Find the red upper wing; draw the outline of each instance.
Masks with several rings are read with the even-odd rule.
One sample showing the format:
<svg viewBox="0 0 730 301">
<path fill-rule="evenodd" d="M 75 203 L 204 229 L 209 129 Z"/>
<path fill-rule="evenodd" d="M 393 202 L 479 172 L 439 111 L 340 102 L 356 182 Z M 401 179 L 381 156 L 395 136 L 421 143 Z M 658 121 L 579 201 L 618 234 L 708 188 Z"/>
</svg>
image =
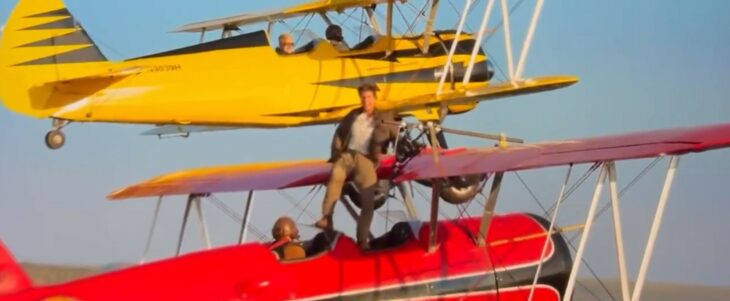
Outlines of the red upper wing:
<svg viewBox="0 0 730 301">
<path fill-rule="evenodd" d="M 463 175 L 531 169 L 571 164 L 633 159 L 671 155 L 679 155 L 691 152 L 698 152 L 730 146 L 730 123 L 703 127 L 676 129 L 668 129 L 620 135 L 512 146 L 506 149 L 493 148 L 481 149 L 473 149 L 440 157 L 438 164 L 429 156 L 419 156 L 406 166 L 396 180 L 403 181 Z"/>
<path fill-rule="evenodd" d="M 560 165 L 653 157 L 669 154 L 676 155 L 692 152 L 698 152 L 730 146 L 730 124 L 683 129 L 674 129 L 592 138 L 511 146 L 507 148 L 454 149 L 440 154 L 439 163 L 435 163 L 430 152 L 419 155 L 406 165 L 396 178 L 397 182 L 411 180 L 540 168 Z M 168 195 L 281 189 L 320 184 L 327 182 L 330 171 L 330 164 L 320 160 L 218 167 L 187 170 L 158 177 L 117 191 L 109 195 L 109 199 L 121 199 Z M 378 172 L 380 178 L 391 176 L 394 157 L 390 156 L 381 162 Z"/>
<path fill-rule="evenodd" d="M 131 198 L 199 193 L 226 192 L 253 190 L 266 190 L 318 184 L 326 181 L 330 170 L 329 164 L 323 161 L 299 161 L 295 162 L 216 167 L 187 170 L 164 175 L 147 181 L 117 190 L 108 196 L 109 199 L 116 200 Z"/>
<path fill-rule="evenodd" d="M 253 164 L 202 168 L 180 171 L 164 175 L 127 187 L 118 190 L 110 194 L 107 198 L 114 200 L 155 196 L 196 194 L 197 193 L 212 193 L 259 190 L 272 190 L 323 184 L 328 180 L 331 168 L 331 164 L 321 160 Z M 378 170 L 379 177 L 388 177 L 392 171 L 393 157 L 389 156 L 383 159 Z"/>
</svg>

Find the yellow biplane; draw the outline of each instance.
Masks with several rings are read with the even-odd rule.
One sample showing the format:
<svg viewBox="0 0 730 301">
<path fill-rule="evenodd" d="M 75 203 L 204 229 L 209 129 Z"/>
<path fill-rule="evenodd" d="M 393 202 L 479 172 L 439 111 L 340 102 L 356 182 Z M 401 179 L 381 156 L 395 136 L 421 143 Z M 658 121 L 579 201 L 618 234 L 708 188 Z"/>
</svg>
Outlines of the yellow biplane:
<svg viewBox="0 0 730 301">
<path fill-rule="evenodd" d="M 160 135 L 192 131 L 184 127 L 202 127 L 206 130 L 253 127 L 276 128 L 335 123 L 359 104 L 355 88 L 365 82 L 377 84 L 380 90 L 379 109 L 396 111 L 403 116 L 413 116 L 422 121 L 439 121 L 449 114 L 457 114 L 471 110 L 481 101 L 554 89 L 575 84 L 578 79 L 572 76 L 549 76 L 521 79 L 522 58 L 515 71 L 510 54 L 509 61 L 510 79 L 502 83 L 490 83 L 494 72 L 489 59 L 481 47 L 485 33 L 486 19 L 480 32 L 474 35 L 463 32 L 463 19 L 458 30 L 443 31 L 432 30 L 439 0 L 426 3 L 430 10 L 424 33 L 416 35 L 398 36 L 393 33 L 394 6 L 406 1 L 380 0 L 339 0 L 317 1 L 280 10 L 257 14 L 248 14 L 186 25 L 176 31 L 201 33 L 201 44 L 122 61 L 108 61 L 89 36 L 60 0 L 19 0 L 5 27 L 0 46 L 0 97 L 9 109 L 22 115 L 53 119 L 53 128 L 46 136 L 46 144 L 53 149 L 61 148 L 66 140 L 61 129 L 71 122 L 99 122 L 162 125 L 151 133 Z M 326 40 L 314 39 L 290 54 L 282 54 L 275 51 L 277 37 L 271 35 L 271 25 L 285 19 L 306 16 L 319 16 L 328 24 L 333 24 L 327 13 L 361 8 L 371 16 L 376 5 L 386 6 L 385 29 L 381 30 L 375 17 L 368 20 L 375 33 L 346 51 L 338 51 Z M 268 23 L 268 29 L 233 35 L 239 27 Z M 204 41 L 205 32 L 222 30 L 222 39 Z"/>
</svg>

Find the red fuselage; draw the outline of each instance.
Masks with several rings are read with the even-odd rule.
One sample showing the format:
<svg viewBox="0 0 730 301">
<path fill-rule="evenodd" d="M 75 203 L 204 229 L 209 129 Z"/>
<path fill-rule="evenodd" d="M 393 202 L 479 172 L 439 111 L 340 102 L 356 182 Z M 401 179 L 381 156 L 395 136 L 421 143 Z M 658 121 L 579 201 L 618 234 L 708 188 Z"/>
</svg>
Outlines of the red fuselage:
<svg viewBox="0 0 730 301">
<path fill-rule="evenodd" d="M 12 296 L 0 297 L 0 300 L 42 300 L 55 297 L 67 297 L 59 300 L 329 300 L 503 300 L 526 300 L 546 237 L 546 223 L 543 219 L 525 214 L 507 214 L 493 217 L 486 247 L 477 247 L 473 234 L 478 232 L 479 219 L 471 218 L 441 222 L 438 226 L 438 247 L 432 252 L 428 252 L 429 226 L 424 223 L 398 223 L 387 234 L 373 241 L 373 251 L 361 252 L 351 238 L 340 234 L 327 236 L 322 233 L 307 245 L 309 258 L 303 260 L 280 263 L 266 245 L 255 243 L 203 251 L 55 286 L 32 288 Z M 543 259 L 543 269 L 533 300 L 546 301 L 560 301 L 572 262 L 569 251 L 561 235 L 553 235 Z"/>
</svg>

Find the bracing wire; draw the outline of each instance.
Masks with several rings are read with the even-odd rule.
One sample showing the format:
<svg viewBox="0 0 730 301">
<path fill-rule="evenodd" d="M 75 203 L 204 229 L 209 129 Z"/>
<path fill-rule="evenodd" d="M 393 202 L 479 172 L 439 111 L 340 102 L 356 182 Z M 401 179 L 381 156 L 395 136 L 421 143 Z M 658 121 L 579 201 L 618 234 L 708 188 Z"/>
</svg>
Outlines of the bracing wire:
<svg viewBox="0 0 730 301">
<path fill-rule="evenodd" d="M 312 13 L 309 18 L 304 27 L 304 28 L 297 38 L 295 42 L 295 44 L 299 44 L 299 42 L 304 35 L 304 33 L 309 27 L 310 22 L 311 22 L 314 17 L 314 14 Z"/>
<path fill-rule="evenodd" d="M 584 182 L 588 180 L 593 173 L 597 170 L 600 165 L 601 164 L 595 164 L 590 168 L 567 190 L 563 199 L 564 203 L 578 188 L 582 186 Z M 548 214 L 552 214 L 553 211 L 557 205 L 558 204 L 553 204 L 548 211 Z"/>
<path fill-rule="evenodd" d="M 581 261 L 583 265 L 587 268 L 596 281 L 598 281 L 601 286 L 611 298 L 612 300 L 616 300 L 613 296 L 608 288 L 605 284 L 590 265 L 584 257 Z M 545 209 L 545 208 L 523 179 L 515 172 L 515 173 L 523 184 L 524 186 L 531 195 L 533 199 L 543 211 L 544 216 L 550 216 L 549 211 Z M 585 181 L 588 177 L 584 174 L 571 188 L 571 193 L 581 186 Z M 572 240 L 568 239 L 563 232 L 558 233 L 567 243 L 574 252 L 576 249 Z M 600 164 L 595 164 L 588 170 L 587 174 L 591 174 L 596 166 L 600 166 Z M 569 194 L 567 192 L 562 200 L 563 204 L 568 198 Z"/>
<path fill-rule="evenodd" d="M 545 215 L 544 216 L 545 218 L 549 218 L 549 213 L 548 211 L 539 200 L 535 194 L 520 175 L 519 173 L 515 171 L 514 173 L 535 202 L 541 208 Z"/>
<path fill-rule="evenodd" d="M 663 159 L 660 157 L 655 159 L 643 169 L 623 188 L 619 191 L 619 198 L 626 194 L 632 188 L 658 164 Z M 567 192 L 563 201 L 567 200 L 569 196 L 577 190 L 590 176 L 601 164 L 594 164 Z M 613 301 L 615 299 L 606 286 L 599 278 L 591 266 L 583 259 L 583 263 L 590 272 L 599 283 L 601 286 L 611 298 Z M 533 198 L 543 210 L 549 216 L 549 212 L 545 210 L 534 194 L 524 181 L 518 176 L 523 183 L 523 184 L 533 197 Z M 569 246 L 575 251 L 575 247 L 572 243 L 580 236 L 580 232 L 573 235 L 573 236 L 566 240 Z M 598 218 L 610 208 L 610 204 L 605 204 L 596 215 L 593 221 L 598 220 Z M 598 299 L 592 292 L 586 288 L 592 295 Z M 565 239 L 565 235 L 561 232 L 561 236 Z M 554 210 L 555 206 L 553 206 L 549 211 Z"/>
<path fill-rule="evenodd" d="M 338 17 L 334 16 L 329 16 L 330 18 L 334 20 L 336 24 L 343 28 L 348 30 L 349 31 L 354 34 L 358 34 L 353 29 L 346 26 L 344 26 L 344 23 L 348 21 L 352 15 L 357 10 L 353 9 L 351 11 L 346 17 L 345 21 L 341 21 Z"/>
<path fill-rule="evenodd" d="M 301 18 L 300 19 L 295 25 L 292 29 L 290 26 L 291 32 L 295 32 L 302 23 L 309 15 L 309 13 Z M 287 23 L 285 21 L 281 21 L 285 24 L 289 27 Z"/>
<path fill-rule="evenodd" d="M 416 16 L 415 16 L 413 21 L 408 25 L 408 31 L 413 32 L 415 29 L 416 23 L 424 17 L 425 17 L 425 12 L 428 7 L 428 1 L 426 1 L 420 11 L 418 8 L 409 2 L 406 3 L 410 5 L 409 7 L 415 12 Z"/>
<path fill-rule="evenodd" d="M 661 157 L 657 157 L 649 164 L 622 189 L 620 191 L 618 194 L 618 198 L 620 199 L 636 184 L 651 170 L 664 158 Z M 599 219 L 610 207 L 610 203 L 602 205 L 604 206 L 599 210 L 594 219 L 594 221 Z M 571 242 L 575 240 L 580 234 L 574 234 L 570 239 Z"/>
<path fill-rule="evenodd" d="M 216 197 L 211 195 L 209 198 L 212 204 L 220 210 L 227 216 L 236 222 L 237 224 L 242 225 L 243 216 L 231 208 L 227 205 L 221 200 Z M 267 236 L 260 230 L 253 225 L 249 223 L 249 227 L 254 234 L 258 237 L 261 242 L 267 239 Z"/>
<path fill-rule="evenodd" d="M 410 24 L 406 18 L 399 5 L 394 5 L 396 11 L 398 11 L 399 15 L 402 17 L 403 21 L 403 23 L 407 25 Z M 403 34 L 405 35 L 412 34 L 412 28 L 409 26 L 407 30 Z"/>
<path fill-rule="evenodd" d="M 392 24 L 392 29 L 395 33 L 399 35 L 403 35 L 404 33 L 396 24 Z M 375 10 L 375 14 L 379 17 L 385 20 L 387 19 L 387 16 L 386 16 L 381 12 L 377 10 Z"/>
<path fill-rule="evenodd" d="M 314 197 L 319 190 L 318 190 L 322 185 L 317 185 L 312 188 L 302 199 L 306 200 L 308 197 L 309 199 L 304 207 L 302 207 L 301 202 L 299 202 L 287 192 L 283 190 L 276 191 L 286 200 L 293 206 L 287 214 L 294 210 L 298 210 L 300 211 L 298 215 L 295 219 L 297 222 L 301 219 L 302 215 L 306 214 L 310 218 L 313 220 L 317 220 L 317 217 L 311 213 L 308 209 L 314 199 Z"/>
</svg>

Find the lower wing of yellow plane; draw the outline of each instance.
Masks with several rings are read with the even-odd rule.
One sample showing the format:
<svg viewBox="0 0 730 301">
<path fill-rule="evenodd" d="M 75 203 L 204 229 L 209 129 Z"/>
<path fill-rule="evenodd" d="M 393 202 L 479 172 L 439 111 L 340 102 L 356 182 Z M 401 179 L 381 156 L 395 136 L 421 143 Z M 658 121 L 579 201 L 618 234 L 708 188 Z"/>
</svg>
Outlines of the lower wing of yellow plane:
<svg viewBox="0 0 730 301">
<path fill-rule="evenodd" d="M 383 110 L 395 110 L 400 112 L 431 107 L 446 107 L 454 105 L 471 104 L 482 101 L 494 100 L 501 98 L 529 94 L 557 89 L 569 86 L 578 82 L 578 78 L 573 76 L 544 76 L 521 80 L 513 82 L 506 82 L 490 84 L 482 87 L 473 88 L 462 90 L 447 91 L 439 95 L 436 92 L 399 100 L 391 101 L 383 101 L 378 104 L 378 109 Z"/>
<path fill-rule="evenodd" d="M 438 96 L 436 92 L 398 100 L 383 100 L 378 103 L 378 109 L 383 110 L 394 110 L 399 112 L 403 115 L 411 115 L 421 120 L 440 119 L 439 113 L 427 114 L 422 113 L 424 109 L 444 107 L 448 108 L 461 105 L 473 106 L 479 102 L 535 93 L 557 89 L 569 86 L 578 82 L 578 78 L 573 76 L 543 76 L 511 82 L 506 82 L 491 84 L 485 86 L 458 91 L 447 91 Z M 190 133 L 240 129 L 247 128 L 243 126 L 239 127 L 233 126 L 206 126 L 164 125 L 142 133 L 144 135 L 164 136 L 169 135 L 186 135 Z M 310 111 L 295 115 L 299 117 L 308 117 L 316 119 L 324 114 L 331 116 L 345 114 L 353 107 L 334 108 L 329 112 Z M 336 122 L 337 118 L 323 119 L 318 123 Z"/>
</svg>

